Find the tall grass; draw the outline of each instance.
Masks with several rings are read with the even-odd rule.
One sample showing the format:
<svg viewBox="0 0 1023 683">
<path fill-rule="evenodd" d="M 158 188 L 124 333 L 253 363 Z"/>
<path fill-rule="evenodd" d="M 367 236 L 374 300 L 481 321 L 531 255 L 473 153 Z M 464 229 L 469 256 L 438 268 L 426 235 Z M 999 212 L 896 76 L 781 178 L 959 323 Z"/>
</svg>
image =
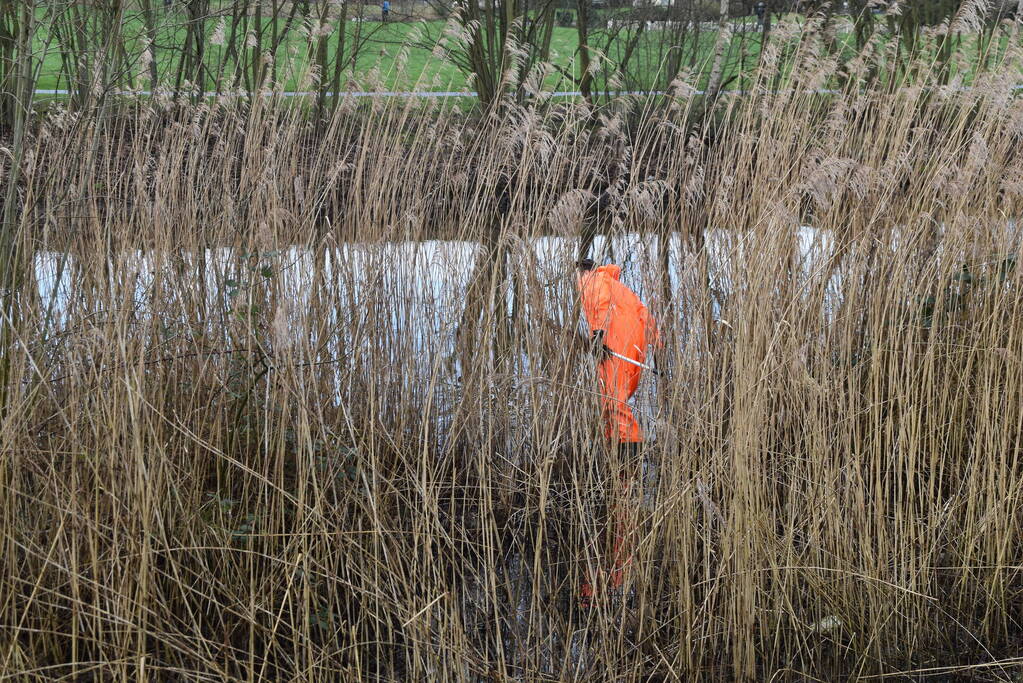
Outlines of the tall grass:
<svg viewBox="0 0 1023 683">
<path fill-rule="evenodd" d="M 175 107 L 147 102 L 125 117 L 56 113 L 35 131 L 22 165 L 20 240 L 34 283 L 17 294 L 0 442 L 0 673 L 18 680 L 577 680 L 866 680 L 910 671 L 1006 678 L 1018 667 L 1023 353 L 1019 275 L 1023 107 L 1007 88 L 1015 73 L 994 74 L 972 91 L 923 87 L 885 90 L 850 88 L 836 96 L 806 94 L 835 69 L 814 40 L 805 40 L 790 90 L 721 99 L 706 124 L 690 125 L 703 106 L 681 80 L 666 107 L 624 99 L 597 113 L 575 103 L 514 109 L 481 120 L 415 101 L 342 107 L 322 128 L 274 100 Z M 646 487 L 616 485 L 628 465 L 602 441 L 592 364 L 570 344 L 579 311 L 570 274 L 580 235 L 594 225 L 613 239 L 595 239 L 595 255 L 620 261 L 662 324 L 664 378 L 646 377 L 638 405 L 648 434 Z M 580 612 L 573 597 L 586 571 L 610 562 L 601 533 L 615 504 L 637 519 L 637 538 L 626 590 Z M 587 223 L 586 198 L 602 190 L 624 209 Z"/>
</svg>

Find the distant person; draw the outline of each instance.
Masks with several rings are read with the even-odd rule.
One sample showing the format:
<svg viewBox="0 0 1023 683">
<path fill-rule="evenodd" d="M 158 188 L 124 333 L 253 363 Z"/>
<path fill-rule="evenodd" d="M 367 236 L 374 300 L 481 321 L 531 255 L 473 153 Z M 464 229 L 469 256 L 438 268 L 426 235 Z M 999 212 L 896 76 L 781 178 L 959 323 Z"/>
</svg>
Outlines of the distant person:
<svg viewBox="0 0 1023 683">
<path fill-rule="evenodd" d="M 390 4 L 389 0 L 383 0 L 381 7 L 382 13 L 382 21 L 386 22 L 388 19 L 390 11 Z"/>
<path fill-rule="evenodd" d="M 606 438 L 625 458 L 629 469 L 638 469 L 641 445 L 643 441 L 642 431 L 627 402 L 638 388 L 648 344 L 656 342 L 657 333 L 654 320 L 638 296 L 619 280 L 621 268 L 616 265 L 596 266 L 591 259 L 582 259 L 577 264 L 577 281 L 583 311 L 591 332 L 592 347 L 599 363 L 597 370 Z M 616 508 L 612 513 L 616 529 L 612 555 L 613 565 L 608 583 L 613 590 L 621 587 L 630 558 L 634 526 L 627 511 Z M 599 587 L 600 579 L 591 577 L 584 581 L 580 594 L 580 606 L 589 607 Z M 626 492 L 630 487 L 632 477 L 626 473 L 621 480 Z"/>
</svg>

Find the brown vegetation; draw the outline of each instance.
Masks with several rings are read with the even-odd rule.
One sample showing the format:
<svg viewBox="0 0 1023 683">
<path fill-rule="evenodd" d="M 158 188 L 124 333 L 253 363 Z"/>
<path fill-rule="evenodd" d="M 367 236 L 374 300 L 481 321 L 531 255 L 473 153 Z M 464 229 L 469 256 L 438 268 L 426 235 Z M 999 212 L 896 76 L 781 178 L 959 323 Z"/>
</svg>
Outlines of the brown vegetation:
<svg viewBox="0 0 1023 683">
<path fill-rule="evenodd" d="M 23 279 L 6 295 L 3 410 L 0 425 L 0 672 L 23 679 L 347 680 L 840 680 L 915 670 L 1007 677 L 1019 649 L 1023 309 L 1016 263 L 1023 184 L 1023 105 L 996 74 L 975 90 L 911 88 L 807 95 L 835 67 L 808 42 L 789 91 L 718 100 L 711 124 L 692 126 L 688 111 L 702 108 L 681 81 L 663 107 L 620 99 L 596 115 L 583 104 L 518 109 L 477 120 L 407 100 L 338 110 L 323 128 L 275 101 L 161 109 L 151 102 L 126 118 L 57 113 L 31 135 L 21 162 L 16 240 Z M 589 195 L 603 191 L 616 209 L 600 230 L 643 235 L 627 275 L 643 285 L 667 339 L 653 401 L 643 405 L 658 477 L 649 504 L 625 500 L 641 516 L 641 535 L 627 593 L 583 614 L 571 607 L 584 567 L 607 561 L 594 545 L 620 464 L 599 439 L 591 368 L 540 319 L 572 324 L 576 303 L 568 278 Z M 406 258 L 415 243 L 440 236 L 479 244 L 477 260 Z M 798 244 L 799 223 L 813 223 L 833 244 L 808 262 Z M 433 276 L 443 288 L 472 286 L 471 314 L 423 286 Z M 567 238 L 544 262 L 531 246 L 550 234 Z"/>
</svg>

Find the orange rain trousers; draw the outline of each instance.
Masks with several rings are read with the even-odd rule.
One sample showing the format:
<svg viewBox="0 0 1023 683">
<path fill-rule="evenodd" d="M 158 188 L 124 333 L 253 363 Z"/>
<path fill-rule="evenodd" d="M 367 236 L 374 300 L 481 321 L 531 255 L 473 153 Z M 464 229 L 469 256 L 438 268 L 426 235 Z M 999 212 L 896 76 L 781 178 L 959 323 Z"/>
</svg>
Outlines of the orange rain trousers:
<svg viewBox="0 0 1023 683">
<path fill-rule="evenodd" d="M 643 441 L 639 425 L 627 402 L 637 389 L 642 371 L 639 367 L 617 358 L 612 357 L 601 362 L 598 369 L 602 408 L 605 421 L 605 434 L 610 442 L 634 443 Z M 628 354 L 630 357 L 643 354 Z"/>
<path fill-rule="evenodd" d="M 635 505 L 629 502 L 632 487 L 628 474 L 621 477 L 622 491 L 621 500 L 615 502 L 611 511 L 614 527 L 614 537 L 611 553 L 611 569 L 605 581 L 604 572 L 598 572 L 595 576 L 588 573 L 580 589 L 580 604 L 585 607 L 592 607 L 594 599 L 598 594 L 609 589 L 613 590 L 621 587 L 624 583 L 627 568 L 631 562 L 632 550 L 636 543 L 637 521 L 634 515 Z"/>
</svg>

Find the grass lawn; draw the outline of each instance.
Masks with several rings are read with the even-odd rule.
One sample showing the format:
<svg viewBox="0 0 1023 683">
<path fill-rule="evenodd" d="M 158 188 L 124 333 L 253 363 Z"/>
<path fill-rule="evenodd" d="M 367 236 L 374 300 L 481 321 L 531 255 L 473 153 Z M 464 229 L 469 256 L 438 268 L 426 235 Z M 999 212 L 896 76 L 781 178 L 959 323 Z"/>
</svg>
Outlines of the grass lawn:
<svg viewBox="0 0 1023 683">
<path fill-rule="evenodd" d="M 347 67 L 342 78 L 342 88 L 352 85 L 357 89 L 448 91 L 471 90 L 466 75 L 434 48 L 444 32 L 444 21 L 403 22 L 368 19 L 360 22 L 345 21 L 343 46 L 345 61 L 351 61 L 352 45 L 361 45 L 353 65 Z M 296 21 L 280 42 L 272 69 L 282 90 L 308 90 L 312 87 L 307 75 L 315 44 Z M 247 88 L 245 76 L 236 73 L 236 61 L 224 45 L 223 34 L 231 32 L 231 17 L 206 21 L 205 61 L 207 65 L 206 90 Z M 658 77 L 667 52 L 660 29 L 646 30 L 639 40 L 629 68 L 630 75 L 614 84 L 627 90 L 663 86 L 664 79 Z M 161 85 L 174 88 L 179 84 L 171 82 L 185 42 L 184 14 L 170 10 L 159 10 L 155 58 Z M 577 66 L 578 34 L 574 27 L 554 27 L 551 42 L 551 63 L 557 67 L 547 77 L 544 85 L 553 90 L 576 90 L 579 70 Z M 145 30 L 141 15 L 127 16 L 123 23 L 125 64 L 122 82 L 138 88 L 149 87 L 149 73 L 142 59 Z M 748 72 L 759 60 L 761 33 L 750 33 L 733 37 L 725 61 L 725 78 L 730 87 L 743 87 L 743 81 L 732 78 Z M 38 83 L 39 90 L 68 88 L 67 67 L 61 60 L 56 33 L 43 30 L 37 34 L 37 53 L 45 56 Z M 695 49 L 690 41 L 685 50 L 685 66 L 707 79 L 717 33 L 711 31 L 699 32 Z M 972 69 L 978 58 L 977 37 L 965 35 L 962 39 L 963 55 L 959 68 Z M 603 35 L 593 37 L 591 45 L 607 48 L 607 57 L 614 65 L 625 48 L 625 37 L 603 44 Z M 282 33 L 286 21 L 265 19 L 262 25 L 264 46 L 272 43 L 274 33 Z M 340 33 L 335 30 L 327 41 L 331 63 L 337 53 Z M 843 32 L 838 38 L 852 51 L 852 35 Z M 1002 36 L 996 53 L 1004 49 L 1009 38 Z M 786 21 L 803 21 L 793 14 Z"/>
<path fill-rule="evenodd" d="M 346 69 L 344 79 L 361 89 L 414 90 L 442 91 L 470 89 L 466 75 L 434 48 L 445 30 L 444 21 L 390 22 L 369 19 L 361 22 L 346 21 L 343 48 L 346 61 L 351 59 L 352 45 L 361 44 L 355 63 Z M 277 81 L 285 90 L 306 90 L 311 86 L 306 75 L 315 46 L 296 22 L 279 45 L 274 66 Z M 185 42 L 184 14 L 162 9 L 159 13 L 155 55 L 161 84 L 169 87 Z M 551 41 L 551 63 L 557 67 L 545 80 L 546 87 L 558 90 L 576 90 L 579 71 L 576 65 L 578 33 L 575 27 L 554 27 Z M 206 21 L 205 61 L 208 71 L 205 85 L 206 89 L 231 88 L 236 75 L 236 60 L 217 37 L 219 18 Z M 122 81 L 138 88 L 149 87 L 149 73 L 143 61 L 145 28 L 141 15 L 125 17 L 123 24 L 125 55 Z M 661 45 L 661 31 L 648 29 L 640 40 L 632 60 L 634 76 L 621 83 L 621 87 L 641 88 L 653 86 L 667 47 Z M 41 89 L 64 89 L 70 84 L 67 74 L 71 69 L 61 60 L 57 31 L 49 31 L 47 23 L 43 22 L 44 29 L 36 33 L 37 54 L 45 55 L 37 86 Z M 739 51 L 739 40 L 733 41 L 727 70 L 737 72 L 744 62 L 753 63 L 759 50 L 759 36 L 750 34 L 746 39 L 746 50 Z M 716 33 L 701 32 L 696 52 L 689 48 L 690 60 L 697 69 L 710 63 Z M 603 35 L 591 38 L 591 46 L 606 49 L 608 58 L 613 62 L 625 47 L 625 37 L 605 44 Z M 285 20 L 263 22 L 264 45 L 271 42 L 274 31 L 283 29 Z M 339 33 L 335 30 L 328 42 L 329 61 L 333 62 L 338 49 Z M 227 17 L 219 34 L 230 33 L 231 19 Z M 237 87 L 246 87 L 242 78 Z"/>
</svg>

